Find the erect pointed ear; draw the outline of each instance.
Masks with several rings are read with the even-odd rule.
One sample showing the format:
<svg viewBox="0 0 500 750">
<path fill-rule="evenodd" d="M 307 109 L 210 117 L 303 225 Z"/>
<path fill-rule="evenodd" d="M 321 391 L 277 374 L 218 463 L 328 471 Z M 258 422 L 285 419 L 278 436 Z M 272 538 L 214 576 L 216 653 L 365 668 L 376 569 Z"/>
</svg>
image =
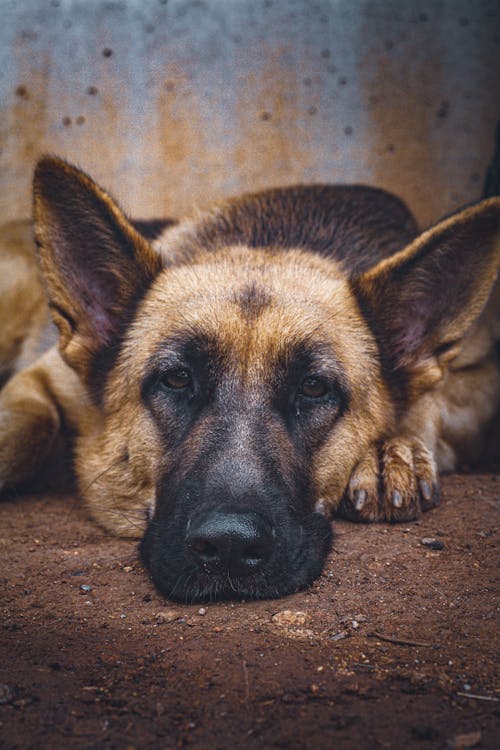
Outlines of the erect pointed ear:
<svg viewBox="0 0 500 750">
<path fill-rule="evenodd" d="M 383 261 L 353 282 L 353 287 L 362 309 L 380 344 L 383 356 L 390 370 L 403 371 L 425 388 L 443 377 L 445 365 L 459 352 L 461 341 L 483 309 L 497 277 L 500 261 L 500 198 L 490 198 L 441 222 L 421 235 L 402 251 Z"/>
<path fill-rule="evenodd" d="M 148 243 L 133 227 L 107 193 L 101 189 L 83 172 L 57 158 L 45 157 L 37 165 L 34 178 L 34 204 L 35 234 L 52 313 L 60 333 L 59 346 L 64 359 L 84 377 L 88 377 L 92 362 L 103 349 L 113 346 L 119 339 L 138 302 L 161 267 L 161 260 Z"/>
</svg>

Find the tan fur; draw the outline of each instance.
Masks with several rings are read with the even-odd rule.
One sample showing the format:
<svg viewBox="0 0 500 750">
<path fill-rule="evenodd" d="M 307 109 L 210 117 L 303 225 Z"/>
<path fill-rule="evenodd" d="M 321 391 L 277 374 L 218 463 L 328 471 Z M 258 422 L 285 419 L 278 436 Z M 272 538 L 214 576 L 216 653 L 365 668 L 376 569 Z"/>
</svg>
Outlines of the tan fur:
<svg viewBox="0 0 500 750">
<path fill-rule="evenodd" d="M 33 251 L 31 222 L 18 221 L 5 225 L 1 231 L 0 276 L 0 319 L 2 326 L 2 332 L 0 338 L 0 386 L 16 371 L 22 370 L 52 343 L 57 342 L 39 278 L 35 255 Z"/>
<path fill-rule="evenodd" d="M 74 464 L 80 493 L 94 518 L 111 531 L 127 536 L 142 536 L 148 514 L 154 511 L 156 481 L 172 460 L 142 399 L 140 388 L 150 360 L 164 340 L 187 326 L 217 340 L 232 368 L 233 382 L 244 384 L 250 399 L 262 395 L 284 345 L 310 335 L 330 346 L 349 380 L 350 402 L 345 415 L 336 422 L 312 458 L 318 505 L 360 521 L 410 519 L 434 503 L 437 473 L 475 458 L 485 425 L 492 419 L 500 399 L 499 373 L 493 347 L 498 331 L 498 291 L 482 314 L 498 272 L 500 199 L 491 199 L 446 220 L 352 280 L 343 263 L 304 250 L 301 246 L 283 251 L 222 242 L 208 253 L 200 245 L 204 221 L 224 219 L 224 207 L 168 230 L 151 246 L 132 226 L 107 194 L 69 164 L 49 163 L 57 201 L 41 182 L 35 184 L 35 212 L 42 270 L 55 321 L 60 331 L 59 350 L 51 350 L 10 380 L 1 393 L 0 483 L 7 488 L 26 483 L 37 475 L 61 426 L 75 437 Z M 488 216 L 498 224 L 482 237 L 484 261 L 464 292 L 464 304 L 451 320 L 439 325 L 404 365 L 410 404 L 402 411 L 377 355 L 378 347 L 370 314 L 397 319 L 398 303 L 390 298 L 394 276 L 425 253 L 434 242 L 484 224 Z M 57 180 L 70 185 L 83 205 L 90 195 L 112 229 L 102 235 L 110 244 L 108 277 L 112 294 L 110 320 L 93 322 L 86 306 L 75 293 L 77 283 L 59 259 L 58 239 L 66 208 Z M 5 320 L 20 320 L 13 327 L 4 325 L 3 370 L 15 370 L 23 344 L 46 317 L 39 284 L 29 263 L 15 287 L 23 293 L 9 296 L 8 311 L 0 310 Z M 116 337 L 122 337 L 98 401 L 92 396 L 98 377 L 92 370 L 94 359 Z M 257 285 L 265 290 L 265 303 L 246 308 L 242 302 Z M 124 331 L 119 327 L 141 284 L 145 291 Z M 131 248 L 121 266 L 114 257 L 116 235 Z M 194 431 L 188 444 L 193 456 L 201 449 L 201 436 Z M 24 245 L 19 244 L 19 269 L 25 262 Z M 7 263 L 11 263 L 11 241 L 8 237 Z"/>
</svg>

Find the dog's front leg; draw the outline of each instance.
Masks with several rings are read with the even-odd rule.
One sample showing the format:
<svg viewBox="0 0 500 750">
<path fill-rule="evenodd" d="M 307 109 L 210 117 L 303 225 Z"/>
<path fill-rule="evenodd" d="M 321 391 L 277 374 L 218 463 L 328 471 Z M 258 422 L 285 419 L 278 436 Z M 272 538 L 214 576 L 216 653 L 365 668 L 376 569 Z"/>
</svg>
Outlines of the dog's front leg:
<svg viewBox="0 0 500 750">
<path fill-rule="evenodd" d="M 483 331 L 478 328 L 442 384 L 434 390 L 419 397 L 401 420 L 397 436 L 371 448 L 352 473 L 339 512 L 352 520 L 369 522 L 374 520 L 403 521 L 416 519 L 420 513 L 434 506 L 439 501 L 438 474 L 456 470 L 460 465 L 477 463 L 486 447 L 487 426 L 494 418 L 500 403 L 500 374 L 492 340 L 487 340 Z M 478 335 L 482 333 L 483 347 L 478 346 Z M 478 361 L 472 362 L 472 355 L 476 355 Z"/>
<path fill-rule="evenodd" d="M 0 491 L 30 486 L 37 486 L 37 480 L 53 456 L 58 439 L 77 430 L 80 414 L 89 418 L 92 411 L 82 385 L 75 373 L 63 362 L 57 349 L 53 348 L 40 357 L 33 365 L 14 376 L 0 392 Z"/>
</svg>

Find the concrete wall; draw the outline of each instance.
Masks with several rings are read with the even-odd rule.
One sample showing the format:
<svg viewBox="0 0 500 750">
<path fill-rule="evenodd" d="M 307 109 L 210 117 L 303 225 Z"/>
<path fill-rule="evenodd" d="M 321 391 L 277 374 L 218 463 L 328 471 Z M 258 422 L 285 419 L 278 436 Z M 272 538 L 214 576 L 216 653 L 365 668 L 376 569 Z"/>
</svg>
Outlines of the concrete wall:
<svg viewBox="0 0 500 750">
<path fill-rule="evenodd" d="M 0 220 L 29 215 L 31 172 L 39 154 L 53 151 L 84 167 L 138 217 L 181 213 L 194 204 L 201 206 L 218 197 L 260 187 L 304 181 L 366 182 L 391 189 L 406 199 L 423 225 L 480 196 L 484 173 L 493 148 L 493 131 L 500 114 L 500 8 L 493 0 L 0 0 Z"/>
</svg>

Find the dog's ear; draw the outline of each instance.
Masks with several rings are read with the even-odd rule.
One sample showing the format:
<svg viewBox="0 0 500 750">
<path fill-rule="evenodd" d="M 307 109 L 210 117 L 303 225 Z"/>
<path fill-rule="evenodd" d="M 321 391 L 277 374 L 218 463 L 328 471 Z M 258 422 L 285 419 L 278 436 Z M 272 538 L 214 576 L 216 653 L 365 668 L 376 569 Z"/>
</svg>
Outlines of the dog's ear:
<svg viewBox="0 0 500 750">
<path fill-rule="evenodd" d="M 35 234 L 39 252 L 41 267 L 45 280 L 51 309 L 60 333 L 59 345 L 64 359 L 85 378 L 92 361 L 100 351 L 115 344 L 138 302 L 161 267 L 161 261 L 144 238 L 136 231 L 111 198 L 84 173 L 58 158 L 45 157 L 37 164 L 34 180 L 34 204 Z"/>
<path fill-rule="evenodd" d="M 447 365 L 459 351 L 461 341 L 483 309 L 497 277 L 500 261 L 500 198 L 490 198 L 441 222 L 421 235 L 405 248 L 353 281 L 353 287 L 363 311 L 379 342 L 386 364 L 394 371 L 405 372 L 416 388 L 427 387 L 441 378 Z"/>
</svg>

